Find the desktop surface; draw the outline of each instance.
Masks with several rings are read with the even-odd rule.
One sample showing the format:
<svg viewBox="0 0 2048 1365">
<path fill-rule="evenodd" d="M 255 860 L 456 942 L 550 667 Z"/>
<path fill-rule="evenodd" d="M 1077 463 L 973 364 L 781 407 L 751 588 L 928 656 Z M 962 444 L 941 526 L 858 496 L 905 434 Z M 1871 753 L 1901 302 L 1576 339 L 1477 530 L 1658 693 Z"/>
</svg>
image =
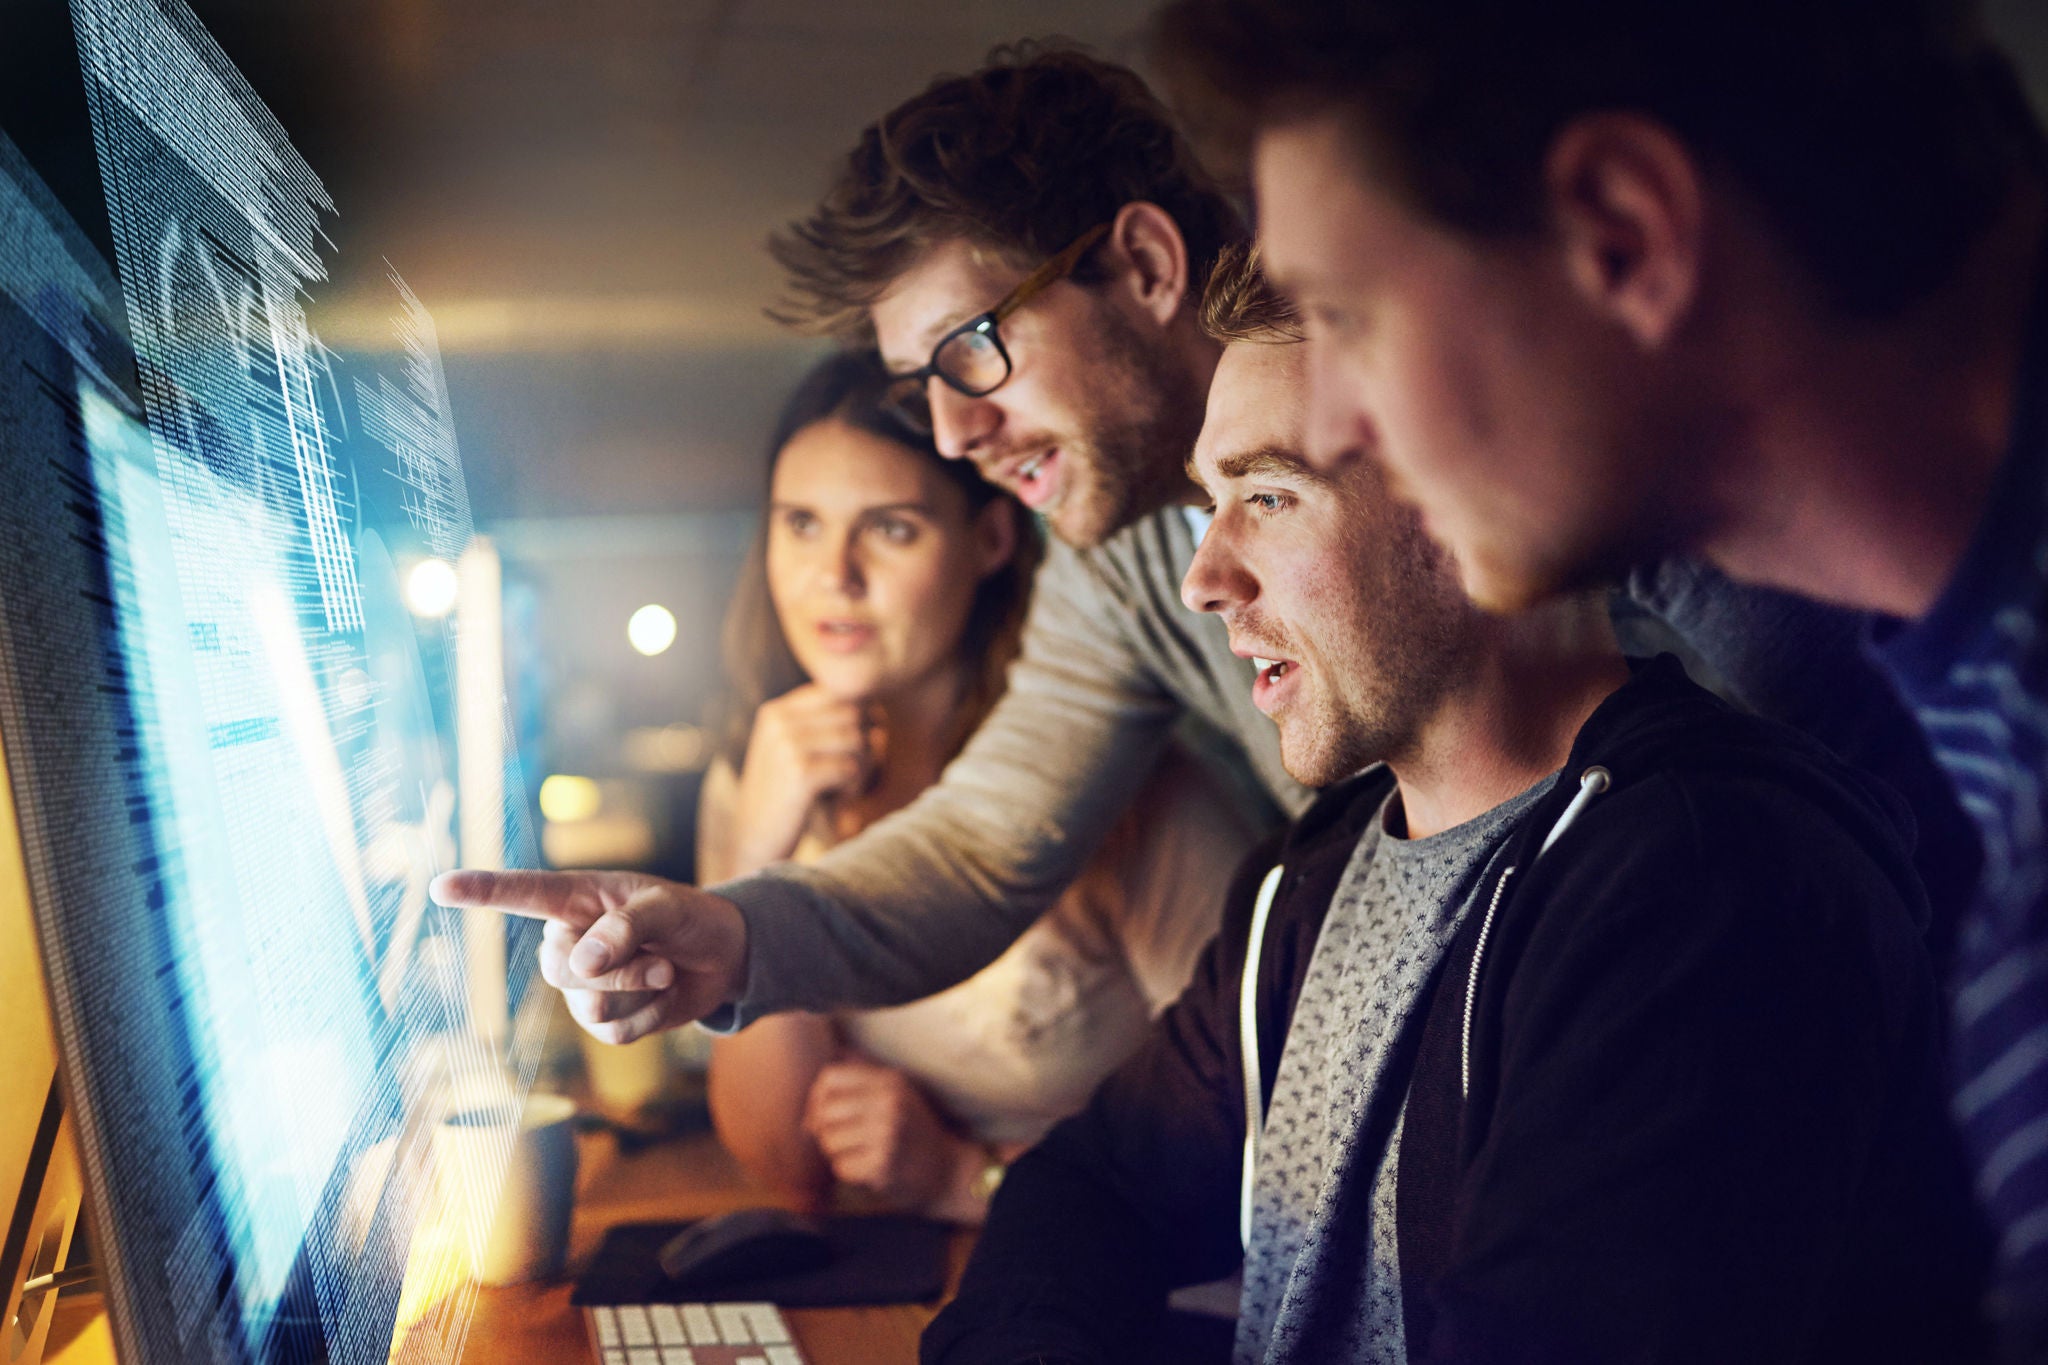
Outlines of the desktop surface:
<svg viewBox="0 0 2048 1365">
<path fill-rule="evenodd" d="M 711 1216 L 760 1203 L 761 1194 L 746 1184 L 735 1162 L 710 1133 L 702 1132 L 626 1152 L 609 1132 L 579 1136 L 580 1169 L 567 1272 L 562 1280 L 479 1290 L 462 1358 L 478 1365 L 517 1361 L 595 1361 L 581 1309 L 569 1303 L 574 1277 L 594 1254 L 606 1230 L 617 1223 L 677 1220 Z M 877 1307 L 782 1310 L 810 1365 L 893 1365 L 916 1360 L 918 1339 L 939 1304 L 903 1304 Z M 954 1235 L 949 1258 L 948 1293 L 956 1283 L 972 1244 L 971 1231 Z"/>
</svg>

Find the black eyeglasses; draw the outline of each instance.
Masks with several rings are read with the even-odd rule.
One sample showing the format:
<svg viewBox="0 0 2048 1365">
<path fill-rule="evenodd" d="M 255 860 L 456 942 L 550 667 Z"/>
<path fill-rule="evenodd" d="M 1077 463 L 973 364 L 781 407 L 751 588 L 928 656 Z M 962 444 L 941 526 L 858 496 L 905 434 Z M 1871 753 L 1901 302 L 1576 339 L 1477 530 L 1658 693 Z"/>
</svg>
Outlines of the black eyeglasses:
<svg viewBox="0 0 2048 1365">
<path fill-rule="evenodd" d="M 1013 374 L 1013 363 L 999 336 L 998 326 L 1046 287 L 1070 274 L 1085 254 L 1109 231 L 1110 223 L 1094 226 L 1036 269 L 991 309 L 955 327 L 938 340 L 925 367 L 893 378 L 885 399 L 892 410 L 921 433 L 931 431 L 928 382 L 935 377 L 963 396 L 977 399 L 995 391 Z"/>
</svg>

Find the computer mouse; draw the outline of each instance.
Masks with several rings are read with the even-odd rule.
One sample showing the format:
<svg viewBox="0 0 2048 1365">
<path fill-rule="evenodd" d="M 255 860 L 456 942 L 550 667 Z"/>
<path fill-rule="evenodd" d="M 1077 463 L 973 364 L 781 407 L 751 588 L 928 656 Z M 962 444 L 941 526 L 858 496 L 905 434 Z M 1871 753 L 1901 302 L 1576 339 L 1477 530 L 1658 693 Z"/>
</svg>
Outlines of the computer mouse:
<svg viewBox="0 0 2048 1365">
<path fill-rule="evenodd" d="M 749 1208 L 695 1222 L 664 1244 L 658 1254 L 658 1265 L 671 1282 L 683 1287 L 707 1287 L 736 1281 L 802 1273 L 824 1268 L 834 1258 L 830 1237 L 818 1223 L 797 1213 L 775 1208 Z"/>
</svg>

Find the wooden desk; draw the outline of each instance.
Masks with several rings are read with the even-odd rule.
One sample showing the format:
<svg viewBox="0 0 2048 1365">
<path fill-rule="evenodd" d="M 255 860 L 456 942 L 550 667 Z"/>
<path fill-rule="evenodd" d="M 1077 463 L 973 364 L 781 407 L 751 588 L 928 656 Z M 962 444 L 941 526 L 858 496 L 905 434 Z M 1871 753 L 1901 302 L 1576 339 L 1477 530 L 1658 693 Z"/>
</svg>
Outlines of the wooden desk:
<svg viewBox="0 0 2048 1365">
<path fill-rule="evenodd" d="M 580 1310 L 569 1303 L 572 1278 L 590 1260 L 607 1228 L 622 1222 L 681 1220 L 717 1214 L 763 1202 L 759 1192 L 748 1187 L 732 1159 L 708 1132 L 624 1154 L 609 1133 L 579 1138 L 578 1191 L 571 1232 L 569 1272 L 564 1281 L 479 1290 L 462 1359 L 474 1365 L 524 1365 L 528 1362 L 592 1362 Z M 784 1310 L 812 1365 L 899 1365 L 916 1360 L 918 1338 L 937 1305 L 892 1305 L 887 1307 Z M 956 1234 L 950 1253 L 948 1292 L 956 1285 L 972 1243 L 971 1232 Z"/>
</svg>

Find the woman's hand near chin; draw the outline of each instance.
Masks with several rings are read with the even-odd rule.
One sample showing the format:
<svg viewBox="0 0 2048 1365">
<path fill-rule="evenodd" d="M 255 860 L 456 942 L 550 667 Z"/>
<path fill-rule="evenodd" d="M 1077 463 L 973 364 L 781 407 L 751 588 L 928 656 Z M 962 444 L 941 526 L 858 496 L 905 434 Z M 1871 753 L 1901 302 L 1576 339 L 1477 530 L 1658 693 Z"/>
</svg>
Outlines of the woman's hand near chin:
<svg viewBox="0 0 2048 1365">
<path fill-rule="evenodd" d="M 756 713 L 739 781 L 733 840 L 733 865 L 722 873 L 727 877 L 744 875 L 792 855 L 818 802 L 828 796 L 854 794 L 866 789 L 875 774 L 878 757 L 871 707 L 829 694 L 817 683 L 808 683 L 762 705 Z"/>
</svg>

